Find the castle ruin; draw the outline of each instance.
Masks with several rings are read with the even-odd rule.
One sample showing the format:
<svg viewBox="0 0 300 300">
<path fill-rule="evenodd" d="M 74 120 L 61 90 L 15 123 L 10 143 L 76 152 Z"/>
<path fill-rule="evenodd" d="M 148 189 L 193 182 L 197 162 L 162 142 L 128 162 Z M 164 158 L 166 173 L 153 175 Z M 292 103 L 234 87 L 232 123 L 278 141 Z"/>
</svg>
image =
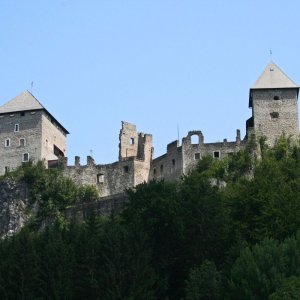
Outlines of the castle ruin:
<svg viewBox="0 0 300 300">
<path fill-rule="evenodd" d="M 167 145 L 167 153 L 153 159 L 152 135 L 138 132 L 135 125 L 123 121 L 119 136 L 119 160 L 110 164 L 96 164 L 93 158 L 88 156 L 86 165 L 81 165 L 79 157 L 75 157 L 75 166 L 67 166 L 66 151 L 66 137 L 68 132 L 42 105 L 30 92 L 26 91 L 0 107 L 0 175 L 16 168 L 21 164 L 30 160 L 36 162 L 40 160 L 44 161 L 46 166 L 50 168 L 57 165 L 60 158 L 64 158 L 66 162 L 64 173 L 79 184 L 91 184 L 96 186 L 100 193 L 101 197 L 122 193 L 125 189 L 132 188 L 142 183 L 153 179 L 158 180 L 175 180 L 188 173 L 192 170 L 203 156 L 211 155 L 214 159 L 221 159 L 234 153 L 244 148 L 248 139 L 253 135 L 257 137 L 264 136 L 271 147 L 282 134 L 292 138 L 297 139 L 299 133 L 298 118 L 298 98 L 299 88 L 275 63 L 270 62 L 256 82 L 250 89 L 249 98 L 249 106 L 252 110 L 252 115 L 246 122 L 246 136 L 241 140 L 240 130 L 236 131 L 236 140 L 213 143 L 205 143 L 202 131 L 190 131 L 182 140 L 181 146 L 178 140 L 174 141 Z"/>
</svg>

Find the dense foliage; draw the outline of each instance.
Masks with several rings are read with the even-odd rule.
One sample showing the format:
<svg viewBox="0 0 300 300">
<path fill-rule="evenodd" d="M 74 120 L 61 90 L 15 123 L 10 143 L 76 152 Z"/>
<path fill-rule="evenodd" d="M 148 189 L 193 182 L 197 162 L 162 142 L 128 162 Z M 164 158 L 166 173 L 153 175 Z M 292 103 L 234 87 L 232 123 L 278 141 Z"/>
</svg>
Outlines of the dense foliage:
<svg viewBox="0 0 300 300">
<path fill-rule="evenodd" d="M 38 231 L 32 227 L 26 227 L 18 234 L 0 242 L 0 299 L 128 299 L 184 299 L 188 300 L 205 299 L 299 299 L 300 285 L 300 147 L 283 138 L 274 149 L 268 149 L 262 142 L 260 146 L 261 152 L 254 152 L 251 144 L 244 150 L 224 160 L 214 160 L 208 157 L 202 159 L 196 169 L 176 183 L 152 182 L 138 186 L 135 190 L 128 191 L 130 201 L 120 215 L 107 217 L 92 217 L 84 222 L 75 221 L 69 222 L 57 217 L 54 225 Z M 32 192 L 45 214 L 48 210 L 58 211 L 75 202 L 87 192 L 79 192 L 72 182 L 57 175 L 33 174 L 39 171 L 28 165 L 32 170 L 22 177 L 31 187 Z"/>
</svg>

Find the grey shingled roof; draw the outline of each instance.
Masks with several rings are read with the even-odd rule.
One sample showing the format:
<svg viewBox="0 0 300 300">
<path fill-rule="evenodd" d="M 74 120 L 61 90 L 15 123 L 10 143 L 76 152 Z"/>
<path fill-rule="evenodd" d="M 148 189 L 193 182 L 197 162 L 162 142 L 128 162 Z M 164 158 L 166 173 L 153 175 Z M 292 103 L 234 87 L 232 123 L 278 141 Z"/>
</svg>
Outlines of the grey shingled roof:
<svg viewBox="0 0 300 300">
<path fill-rule="evenodd" d="M 42 105 L 30 92 L 26 90 L 16 97 L 6 103 L 2 106 L 0 106 L 0 113 L 8 113 L 20 111 L 36 110 L 45 108 Z"/>
<path fill-rule="evenodd" d="M 275 63 L 271 61 L 267 66 L 261 75 L 254 84 L 251 88 L 252 89 L 264 89 L 283 88 L 298 88 L 297 84 L 296 84 L 278 67 Z"/>
<path fill-rule="evenodd" d="M 69 133 L 44 107 L 28 90 L 26 90 L 16 97 L 4 104 L 4 105 L 0 106 L 0 114 L 17 112 L 33 110 L 44 110 L 52 119 L 56 121 L 56 122 L 65 132 L 67 134 Z"/>
</svg>

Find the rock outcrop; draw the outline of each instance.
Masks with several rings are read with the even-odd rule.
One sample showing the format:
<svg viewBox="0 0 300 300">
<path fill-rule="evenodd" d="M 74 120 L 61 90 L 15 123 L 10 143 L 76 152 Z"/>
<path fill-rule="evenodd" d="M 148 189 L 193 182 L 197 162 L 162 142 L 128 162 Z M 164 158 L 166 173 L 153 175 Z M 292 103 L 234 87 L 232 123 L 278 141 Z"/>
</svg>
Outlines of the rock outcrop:
<svg viewBox="0 0 300 300">
<path fill-rule="evenodd" d="M 12 178 L 8 177 L 0 182 L 0 238 L 13 235 L 20 230 L 29 219 L 28 207 L 29 201 L 29 194 L 28 190 L 25 185 L 17 182 Z"/>
</svg>

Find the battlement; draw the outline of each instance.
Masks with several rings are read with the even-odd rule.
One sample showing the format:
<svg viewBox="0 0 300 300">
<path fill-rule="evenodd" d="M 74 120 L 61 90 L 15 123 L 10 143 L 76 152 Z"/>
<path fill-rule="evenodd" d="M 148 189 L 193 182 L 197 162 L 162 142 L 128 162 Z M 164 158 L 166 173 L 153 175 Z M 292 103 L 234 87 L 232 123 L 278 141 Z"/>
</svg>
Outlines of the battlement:
<svg viewBox="0 0 300 300">
<path fill-rule="evenodd" d="M 58 166 L 60 161 L 63 161 L 65 175 L 71 177 L 79 184 L 92 184 L 97 187 L 102 197 L 121 193 L 125 190 L 152 179 L 159 180 L 176 180 L 182 176 L 189 173 L 203 156 L 211 156 L 215 159 L 221 159 L 231 155 L 244 148 L 249 137 L 254 136 L 259 137 L 264 136 L 271 147 L 282 134 L 296 139 L 299 133 L 298 122 L 298 86 L 287 77 L 274 63 L 270 62 L 256 82 L 250 89 L 249 98 L 249 106 L 252 110 L 252 115 L 246 122 L 246 136 L 242 140 L 240 130 L 236 131 L 235 141 L 228 141 L 225 137 L 221 142 L 205 143 L 204 136 L 200 130 L 189 131 L 182 141 L 175 140 L 167 145 L 165 154 L 153 159 L 153 145 L 152 135 L 137 131 L 136 125 L 122 120 L 119 135 L 119 153 L 117 161 L 110 164 L 97 164 L 91 156 L 87 156 L 87 162 L 82 166 L 80 157 L 76 155 L 74 166 L 68 166 L 67 158 L 65 158 L 66 148 L 66 137 L 67 131 L 40 103 L 30 92 L 25 92 L 0 107 L 0 138 L 2 146 L 0 146 L 0 175 L 14 169 L 24 162 L 29 161 L 44 161 L 46 167 L 53 168 Z"/>
</svg>

